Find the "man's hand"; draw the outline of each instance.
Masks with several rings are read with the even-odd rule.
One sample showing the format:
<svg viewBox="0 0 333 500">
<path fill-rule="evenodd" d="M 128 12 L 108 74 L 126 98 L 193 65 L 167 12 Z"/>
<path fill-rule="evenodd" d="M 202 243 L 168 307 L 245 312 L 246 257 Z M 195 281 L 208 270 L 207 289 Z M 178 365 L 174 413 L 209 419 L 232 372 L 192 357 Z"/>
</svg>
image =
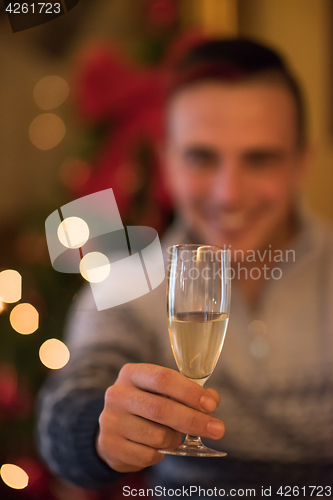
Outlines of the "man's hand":
<svg viewBox="0 0 333 500">
<path fill-rule="evenodd" d="M 205 389 L 174 370 L 150 364 L 126 364 L 121 370 L 115 384 L 108 388 L 105 395 L 105 405 L 99 420 L 100 430 L 97 442 L 97 450 L 99 455 L 110 467 L 119 472 L 128 472 L 137 471 L 160 461 L 165 457 L 157 451 L 163 448 L 174 448 L 180 445 L 182 441 L 181 433 L 216 439 L 220 439 L 223 435 L 225 430 L 222 421 L 209 415 L 217 406 L 220 400 L 217 392 L 212 389 Z"/>
</svg>

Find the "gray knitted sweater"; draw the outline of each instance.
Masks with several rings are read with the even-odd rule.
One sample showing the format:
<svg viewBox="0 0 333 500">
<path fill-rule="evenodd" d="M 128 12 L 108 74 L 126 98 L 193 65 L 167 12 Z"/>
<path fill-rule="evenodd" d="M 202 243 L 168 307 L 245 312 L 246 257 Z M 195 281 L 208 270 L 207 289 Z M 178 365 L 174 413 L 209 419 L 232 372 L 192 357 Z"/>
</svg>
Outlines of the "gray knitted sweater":
<svg viewBox="0 0 333 500">
<path fill-rule="evenodd" d="M 255 309 L 249 307 L 234 282 L 230 320 L 222 355 L 207 385 L 216 389 L 222 398 L 215 415 L 225 421 L 226 433 L 222 440 L 208 443 L 229 453 L 226 459 L 185 459 L 178 457 L 167 457 L 151 469 L 151 475 L 158 484 L 230 483 L 237 484 L 260 482 L 290 484 L 318 481 L 333 481 L 333 236 L 331 230 L 318 220 L 306 217 L 289 253 L 271 254 L 272 268 L 280 268 L 267 278 L 261 299 Z M 127 362 L 146 362 L 176 368 L 168 339 L 164 282 L 150 293 L 127 304 L 98 312 L 88 286 L 74 302 L 69 319 L 66 339 L 72 356 L 67 366 L 51 376 L 40 396 L 38 436 L 41 453 L 54 473 L 83 487 L 96 488 L 113 481 L 120 476 L 99 459 L 94 447 L 99 415 L 103 407 L 104 391 L 114 382 L 121 367 Z M 178 224 L 169 231 L 163 241 L 164 249 L 175 243 L 186 243 L 194 240 Z M 257 268 L 262 267 L 260 254 L 255 256 L 245 255 L 245 259 L 255 258 Z"/>
</svg>

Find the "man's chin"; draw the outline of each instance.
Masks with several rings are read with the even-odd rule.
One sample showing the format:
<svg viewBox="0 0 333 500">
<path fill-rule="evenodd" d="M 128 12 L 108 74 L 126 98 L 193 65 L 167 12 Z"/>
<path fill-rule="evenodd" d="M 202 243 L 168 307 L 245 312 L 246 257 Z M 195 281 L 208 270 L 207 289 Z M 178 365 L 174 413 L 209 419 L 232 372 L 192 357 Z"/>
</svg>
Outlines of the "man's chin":
<svg viewBox="0 0 333 500">
<path fill-rule="evenodd" d="M 209 226 L 211 227 L 206 226 L 204 231 L 202 231 L 206 240 L 208 244 L 213 244 L 222 247 L 230 247 L 233 249 L 241 249 L 248 248 L 250 242 L 248 236 L 248 232 L 243 229 L 232 230 L 218 229 L 215 227 Z"/>
</svg>

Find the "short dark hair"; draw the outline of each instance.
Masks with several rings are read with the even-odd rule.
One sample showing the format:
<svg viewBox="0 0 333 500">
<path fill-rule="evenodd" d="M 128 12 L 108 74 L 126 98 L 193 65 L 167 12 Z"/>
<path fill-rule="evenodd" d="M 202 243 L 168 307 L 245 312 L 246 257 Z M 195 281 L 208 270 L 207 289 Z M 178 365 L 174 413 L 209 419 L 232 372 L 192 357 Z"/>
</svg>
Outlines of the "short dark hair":
<svg viewBox="0 0 333 500">
<path fill-rule="evenodd" d="M 300 146 L 305 145 L 307 137 L 306 114 L 304 98 L 300 85 L 285 61 L 275 50 L 250 39 L 240 38 L 236 39 L 209 39 L 198 44 L 189 49 L 183 58 L 176 64 L 169 92 L 170 96 L 187 86 L 202 80 L 215 80 L 233 83 L 255 79 L 260 79 L 270 81 L 276 81 L 284 85 L 290 92 L 296 105 L 297 127 L 297 139 Z"/>
</svg>

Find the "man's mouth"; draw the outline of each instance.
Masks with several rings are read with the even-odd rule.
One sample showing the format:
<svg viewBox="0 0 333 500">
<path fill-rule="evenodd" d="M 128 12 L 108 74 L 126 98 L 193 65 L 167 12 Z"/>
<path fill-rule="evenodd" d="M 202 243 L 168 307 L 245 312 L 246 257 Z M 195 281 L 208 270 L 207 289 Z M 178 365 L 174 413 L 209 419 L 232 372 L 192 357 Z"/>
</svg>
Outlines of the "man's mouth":
<svg viewBox="0 0 333 500">
<path fill-rule="evenodd" d="M 210 226 L 214 226 L 215 229 L 219 231 L 231 233 L 241 232 L 247 229 L 247 228 L 251 222 L 251 218 L 243 213 L 228 214 L 224 213 L 219 214 L 217 213 L 206 213 L 205 218 L 207 222 Z"/>
</svg>

